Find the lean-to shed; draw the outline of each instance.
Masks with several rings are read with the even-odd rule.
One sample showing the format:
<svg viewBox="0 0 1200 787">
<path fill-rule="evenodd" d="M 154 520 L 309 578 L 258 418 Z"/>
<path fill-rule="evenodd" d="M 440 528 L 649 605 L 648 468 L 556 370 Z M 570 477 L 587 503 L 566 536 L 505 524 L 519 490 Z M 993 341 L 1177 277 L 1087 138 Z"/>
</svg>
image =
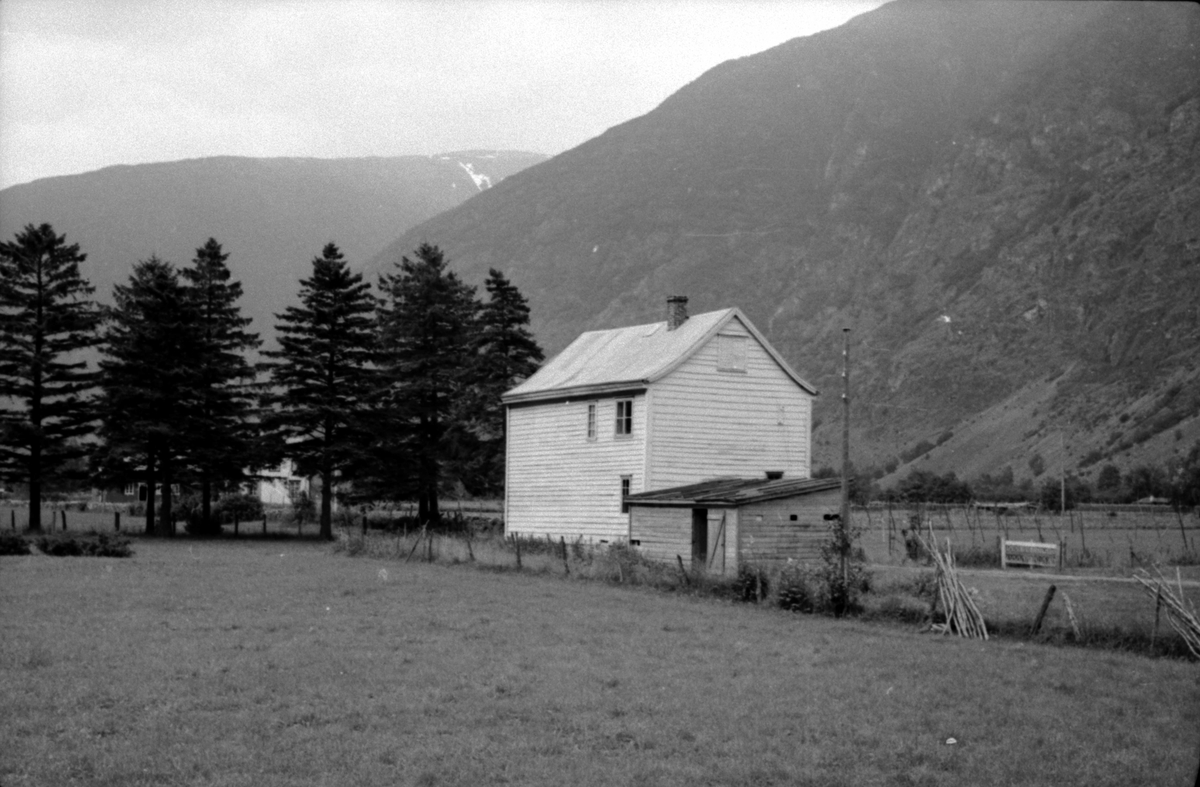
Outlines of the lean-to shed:
<svg viewBox="0 0 1200 787">
<path fill-rule="evenodd" d="M 743 479 L 731 478 L 632 495 L 626 501 L 630 511 L 630 543 L 651 559 L 673 562 L 679 557 L 694 569 L 722 575 L 736 575 L 741 565 L 768 566 L 786 563 L 789 558 L 805 564 L 818 562 L 820 546 L 830 537 L 831 519 L 840 512 L 840 479 Z"/>
<path fill-rule="evenodd" d="M 612 542 L 630 539 L 630 517 L 624 497 L 644 491 L 671 488 L 721 476 L 762 477 L 769 472 L 786 479 L 807 479 L 810 473 L 811 412 L 815 389 L 798 376 L 737 307 L 687 317 L 685 297 L 669 298 L 667 321 L 584 333 L 527 380 L 504 394 L 507 422 L 505 508 L 506 532 L 525 535 Z"/>
</svg>

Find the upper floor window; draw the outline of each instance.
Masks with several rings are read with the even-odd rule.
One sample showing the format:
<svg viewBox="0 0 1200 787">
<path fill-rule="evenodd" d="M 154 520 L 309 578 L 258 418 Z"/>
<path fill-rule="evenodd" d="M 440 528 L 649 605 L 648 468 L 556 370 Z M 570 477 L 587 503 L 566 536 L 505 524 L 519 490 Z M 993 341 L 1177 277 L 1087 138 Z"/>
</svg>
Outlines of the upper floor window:
<svg viewBox="0 0 1200 787">
<path fill-rule="evenodd" d="M 615 436 L 628 436 L 632 434 L 633 416 L 633 400 L 617 400 L 616 405 Z"/>
<path fill-rule="evenodd" d="M 597 436 L 597 403 L 587 403 L 586 430 L 586 435 L 588 440 L 595 440 Z"/>
<path fill-rule="evenodd" d="M 726 335 L 718 334 L 717 339 L 717 370 L 722 371 L 731 371 L 746 372 L 747 337 L 742 336 Z"/>
</svg>

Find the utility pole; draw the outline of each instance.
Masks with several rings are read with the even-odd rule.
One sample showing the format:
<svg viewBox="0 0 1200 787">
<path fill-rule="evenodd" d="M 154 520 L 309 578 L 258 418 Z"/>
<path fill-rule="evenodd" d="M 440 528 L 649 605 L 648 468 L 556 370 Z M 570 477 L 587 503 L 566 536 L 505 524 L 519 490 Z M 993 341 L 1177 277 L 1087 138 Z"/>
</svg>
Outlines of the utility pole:
<svg viewBox="0 0 1200 787">
<path fill-rule="evenodd" d="M 839 546 L 841 569 L 844 589 L 848 587 L 848 561 L 850 546 L 849 540 L 850 526 L 849 476 L 850 468 L 849 445 L 850 404 L 849 352 L 849 338 L 850 328 L 842 328 L 844 337 L 843 358 L 843 424 L 842 447 L 841 488 L 841 506 L 839 527 L 840 533 Z"/>
<path fill-rule="evenodd" d="M 1066 460 L 1065 447 L 1065 439 L 1064 432 L 1060 429 L 1060 516 L 1065 515 L 1066 511 L 1065 478 L 1065 464 Z"/>
</svg>

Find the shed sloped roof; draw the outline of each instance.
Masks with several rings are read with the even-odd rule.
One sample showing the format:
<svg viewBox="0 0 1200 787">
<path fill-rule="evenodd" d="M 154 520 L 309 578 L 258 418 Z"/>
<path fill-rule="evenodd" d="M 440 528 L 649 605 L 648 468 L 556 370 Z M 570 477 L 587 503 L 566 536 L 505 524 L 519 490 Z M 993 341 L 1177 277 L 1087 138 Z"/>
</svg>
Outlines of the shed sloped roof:
<svg viewBox="0 0 1200 787">
<path fill-rule="evenodd" d="M 741 312 L 736 307 L 694 315 L 673 331 L 668 331 L 666 321 L 615 329 L 585 332 L 527 380 L 505 393 L 501 399 L 506 403 L 553 398 L 567 394 L 588 395 L 645 386 L 668 374 L 689 357 L 731 320 L 738 319 L 791 378 L 809 393 L 817 393 L 814 388 L 798 376 Z"/>
<path fill-rule="evenodd" d="M 658 505 L 691 505 L 714 504 L 739 505 L 815 493 L 840 488 L 841 478 L 803 479 L 767 479 L 717 478 L 695 484 L 629 495 L 624 499 L 631 504 Z"/>
</svg>

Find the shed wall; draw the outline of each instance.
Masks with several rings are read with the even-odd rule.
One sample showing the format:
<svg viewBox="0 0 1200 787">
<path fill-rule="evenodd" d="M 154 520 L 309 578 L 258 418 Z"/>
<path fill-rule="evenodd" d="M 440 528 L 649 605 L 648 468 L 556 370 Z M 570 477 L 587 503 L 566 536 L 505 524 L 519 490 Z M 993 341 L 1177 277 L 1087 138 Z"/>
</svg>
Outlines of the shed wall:
<svg viewBox="0 0 1200 787">
<path fill-rule="evenodd" d="M 630 493 L 644 491 L 646 398 L 641 394 L 628 396 L 509 407 L 506 479 L 506 533 L 612 541 L 627 539 L 629 530 L 629 514 L 621 512 L 621 476 L 630 476 Z M 623 437 L 615 435 L 616 401 L 634 399 L 632 434 Z M 596 439 L 587 438 L 587 404 L 596 404 Z"/>
<path fill-rule="evenodd" d="M 733 319 L 677 369 L 653 385 L 647 489 L 663 489 L 723 476 L 755 477 L 769 470 L 782 470 L 787 477 L 809 477 L 809 447 L 812 396 L 797 385 L 753 337 L 739 320 Z M 746 337 L 746 363 L 744 372 L 718 370 L 718 347 L 721 334 Z"/>
<path fill-rule="evenodd" d="M 682 558 L 685 566 L 690 566 L 691 546 L 692 507 L 643 506 L 633 505 L 631 509 L 630 539 L 641 543 L 636 546 L 647 559 L 676 564 L 677 558 Z M 733 508 L 709 508 L 707 519 L 709 565 L 707 570 L 714 574 L 737 575 L 738 511 Z"/>
<path fill-rule="evenodd" d="M 748 564 L 768 566 L 785 563 L 790 558 L 802 563 L 816 564 L 820 559 L 820 547 L 828 539 L 833 523 L 824 519 L 825 514 L 837 514 L 840 510 L 840 489 L 741 506 L 740 511 L 740 559 Z M 795 522 L 790 519 L 791 515 L 797 515 Z"/>
</svg>

